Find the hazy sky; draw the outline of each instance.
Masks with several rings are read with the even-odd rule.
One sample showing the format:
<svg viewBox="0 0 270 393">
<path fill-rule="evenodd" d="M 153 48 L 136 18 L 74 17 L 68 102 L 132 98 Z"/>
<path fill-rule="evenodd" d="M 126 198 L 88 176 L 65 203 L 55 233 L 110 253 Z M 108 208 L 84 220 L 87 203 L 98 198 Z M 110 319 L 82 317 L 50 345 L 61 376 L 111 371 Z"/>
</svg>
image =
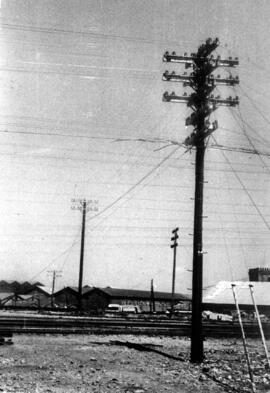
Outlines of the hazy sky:
<svg viewBox="0 0 270 393">
<path fill-rule="evenodd" d="M 245 279 L 250 267 L 267 266 L 269 257 L 270 211 L 269 193 L 270 169 L 270 103 L 269 82 L 270 43 L 269 34 L 270 2 L 259 0 L 224 1 L 202 0 L 1 0 L 0 125 L 0 215 L 0 279 L 37 280 L 50 284 L 51 276 L 46 272 L 54 269 L 63 271 L 57 281 L 57 288 L 67 285 L 77 285 L 79 264 L 81 217 L 80 211 L 71 209 L 71 198 L 99 199 L 99 212 L 97 216 L 92 212 L 87 213 L 84 284 L 141 289 L 149 288 L 152 277 L 157 290 L 170 290 L 172 271 L 171 231 L 178 225 L 180 234 L 177 258 L 176 291 L 188 293 L 191 285 L 193 214 L 194 174 L 194 151 L 186 154 L 184 148 L 171 145 L 167 140 L 181 143 L 192 131 L 184 122 L 190 111 L 184 104 L 164 103 L 161 98 L 164 91 L 185 92 L 182 84 L 162 82 L 162 73 L 167 69 L 184 72 L 184 66 L 162 63 L 163 52 L 175 50 L 179 54 L 195 52 L 200 44 L 209 37 L 219 37 L 221 43 L 215 55 L 239 57 L 240 66 L 231 72 L 240 77 L 240 86 L 235 89 L 219 88 L 214 94 L 239 96 L 240 106 L 234 109 L 220 108 L 211 116 L 219 121 L 219 128 L 209 142 L 206 158 L 204 214 L 208 217 L 204 222 L 204 287 L 212 285 L 221 280 Z M 228 70 L 219 69 L 215 72 L 228 77 Z M 248 153 L 243 150 L 260 151 L 263 155 Z"/>
</svg>

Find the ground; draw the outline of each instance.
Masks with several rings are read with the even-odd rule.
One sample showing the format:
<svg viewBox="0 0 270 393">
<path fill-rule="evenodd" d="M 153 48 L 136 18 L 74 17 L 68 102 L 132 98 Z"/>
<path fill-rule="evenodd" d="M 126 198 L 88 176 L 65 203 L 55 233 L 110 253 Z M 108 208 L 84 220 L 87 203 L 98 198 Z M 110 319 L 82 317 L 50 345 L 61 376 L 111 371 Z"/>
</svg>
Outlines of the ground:
<svg viewBox="0 0 270 393">
<path fill-rule="evenodd" d="M 143 336 L 119 335 L 102 336 L 98 335 L 14 335 L 13 340 L 13 345 L 1 345 L 0 350 L 0 392 L 33 393 L 67 393 L 76 392 L 87 393 L 121 393 L 195 393 L 199 392 L 210 393 L 252 391 L 248 377 L 248 371 L 245 359 L 241 340 L 228 339 L 216 340 L 210 339 L 205 342 L 205 349 L 206 359 L 202 365 L 193 365 L 189 361 L 190 342 L 188 338 L 149 337 Z M 253 368 L 255 381 L 258 391 L 270 392 L 270 376 L 267 368 L 262 344 L 257 340 L 251 340 L 248 345 Z M 126 346 L 127 341 L 131 347 L 135 344 L 151 344 L 148 351 L 142 351 L 140 346 L 133 348 Z M 120 341 L 126 345 L 121 345 Z"/>
</svg>

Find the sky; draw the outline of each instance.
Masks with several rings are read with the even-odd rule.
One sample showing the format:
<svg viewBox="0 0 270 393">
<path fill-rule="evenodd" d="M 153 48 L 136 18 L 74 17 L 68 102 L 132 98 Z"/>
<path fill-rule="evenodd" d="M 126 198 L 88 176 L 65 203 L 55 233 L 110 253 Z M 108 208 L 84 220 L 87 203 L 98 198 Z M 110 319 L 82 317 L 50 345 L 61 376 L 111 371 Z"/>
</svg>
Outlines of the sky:
<svg viewBox="0 0 270 393">
<path fill-rule="evenodd" d="M 215 74 L 240 76 L 240 86 L 235 88 L 218 87 L 215 92 L 223 97 L 239 95 L 240 105 L 235 108 L 221 107 L 211 115 L 211 120 L 218 120 L 219 127 L 208 141 L 205 162 L 203 245 L 204 251 L 204 289 L 222 280 L 243 280 L 248 278 L 248 268 L 269 265 L 270 205 L 270 138 L 269 131 L 270 83 L 268 72 L 270 57 L 270 41 L 268 31 L 270 12 L 270 1 L 231 0 L 1 0 L 0 59 L 0 243 L 0 277 L 5 280 L 38 281 L 50 286 L 53 270 L 58 271 L 56 290 L 68 285 L 78 286 L 82 213 L 73 208 L 72 199 L 98 200 L 98 212 L 88 211 L 86 222 L 84 269 L 84 284 L 134 289 L 148 289 L 153 278 L 156 291 L 171 291 L 172 267 L 171 231 L 179 226 L 179 246 L 177 250 L 176 292 L 190 294 L 191 287 L 194 179 L 195 152 L 186 150 L 181 144 L 193 130 L 184 124 L 191 111 L 185 105 L 162 102 L 164 91 L 182 93 L 186 90 L 180 83 L 162 82 L 162 73 L 167 69 L 182 73 L 186 71 L 182 64 L 168 64 L 161 61 L 166 50 L 180 54 L 195 52 L 208 37 L 219 37 L 220 43 L 214 55 L 239 57 L 239 67 L 232 70 L 218 68 Z"/>
</svg>

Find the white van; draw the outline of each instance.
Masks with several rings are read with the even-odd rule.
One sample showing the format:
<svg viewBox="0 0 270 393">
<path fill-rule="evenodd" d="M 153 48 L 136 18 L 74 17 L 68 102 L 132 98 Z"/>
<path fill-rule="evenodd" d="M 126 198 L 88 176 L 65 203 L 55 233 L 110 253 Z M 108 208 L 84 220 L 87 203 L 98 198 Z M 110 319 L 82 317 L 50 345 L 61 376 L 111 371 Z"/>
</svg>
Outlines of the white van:
<svg viewBox="0 0 270 393">
<path fill-rule="evenodd" d="M 130 313 L 137 314 L 141 312 L 140 308 L 138 306 L 132 305 L 125 305 L 113 304 L 109 304 L 107 310 L 106 308 L 105 313 Z"/>
</svg>

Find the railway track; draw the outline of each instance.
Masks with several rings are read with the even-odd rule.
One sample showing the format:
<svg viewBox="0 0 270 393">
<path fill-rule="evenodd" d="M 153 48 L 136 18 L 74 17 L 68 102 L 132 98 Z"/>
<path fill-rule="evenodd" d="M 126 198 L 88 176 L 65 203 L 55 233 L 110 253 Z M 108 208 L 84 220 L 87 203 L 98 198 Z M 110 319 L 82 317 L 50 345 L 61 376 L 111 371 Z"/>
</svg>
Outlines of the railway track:
<svg viewBox="0 0 270 393">
<path fill-rule="evenodd" d="M 53 334 L 136 334 L 181 336 L 190 336 L 190 322 L 174 320 L 159 320 L 127 318 L 105 318 L 54 316 L 25 315 L 27 316 L 0 315 L 0 334 L 11 334 L 15 333 L 20 334 L 24 333 L 29 334 L 44 334 L 48 333 Z M 204 322 L 203 327 L 204 337 L 241 337 L 241 332 L 238 323 L 224 322 Z M 256 323 L 245 323 L 245 329 L 246 335 L 253 338 L 260 337 L 260 332 Z M 266 338 L 270 338 L 270 324 L 263 323 L 263 326 Z"/>
</svg>

